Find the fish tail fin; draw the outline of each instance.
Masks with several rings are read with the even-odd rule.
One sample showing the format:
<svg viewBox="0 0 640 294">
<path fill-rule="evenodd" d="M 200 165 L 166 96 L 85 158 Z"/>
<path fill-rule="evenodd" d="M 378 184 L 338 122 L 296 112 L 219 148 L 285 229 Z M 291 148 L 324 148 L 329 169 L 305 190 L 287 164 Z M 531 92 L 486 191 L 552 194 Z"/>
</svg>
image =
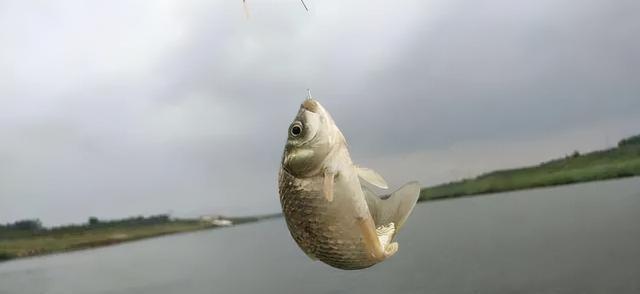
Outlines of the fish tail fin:
<svg viewBox="0 0 640 294">
<path fill-rule="evenodd" d="M 418 182 L 414 181 L 406 184 L 387 197 L 380 198 L 367 188 L 363 186 L 363 189 L 368 206 L 375 223 L 376 227 L 387 226 L 391 223 L 393 223 L 395 227 L 395 234 L 403 225 L 415 206 L 420 193 L 420 186 Z"/>
</svg>

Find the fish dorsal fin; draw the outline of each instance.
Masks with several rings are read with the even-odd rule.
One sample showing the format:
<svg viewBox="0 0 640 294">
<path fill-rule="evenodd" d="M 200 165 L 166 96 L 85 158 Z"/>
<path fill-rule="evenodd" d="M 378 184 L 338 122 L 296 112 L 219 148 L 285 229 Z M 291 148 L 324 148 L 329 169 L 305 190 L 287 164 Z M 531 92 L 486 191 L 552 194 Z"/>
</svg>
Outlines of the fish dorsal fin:
<svg viewBox="0 0 640 294">
<path fill-rule="evenodd" d="M 388 185 L 384 179 L 383 177 L 373 170 L 368 168 L 361 167 L 357 167 L 357 171 L 360 178 L 364 180 L 377 187 L 384 189 L 388 189 Z"/>
<path fill-rule="evenodd" d="M 368 206 L 376 227 L 389 225 L 390 223 L 394 223 L 397 232 L 407 219 L 414 207 L 418 199 L 420 192 L 420 186 L 418 182 L 411 182 L 406 184 L 396 191 L 391 194 L 388 198 L 382 199 L 373 193 L 369 188 L 362 186 L 362 188 Z"/>
</svg>

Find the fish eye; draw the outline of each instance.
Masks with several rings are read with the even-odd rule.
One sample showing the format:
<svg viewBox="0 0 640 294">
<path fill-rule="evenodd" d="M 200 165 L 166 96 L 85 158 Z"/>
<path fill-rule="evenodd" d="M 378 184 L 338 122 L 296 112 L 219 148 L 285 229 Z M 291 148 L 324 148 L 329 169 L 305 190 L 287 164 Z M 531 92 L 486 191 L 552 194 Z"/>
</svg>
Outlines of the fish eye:
<svg viewBox="0 0 640 294">
<path fill-rule="evenodd" d="M 295 137 L 299 136 L 302 132 L 302 124 L 298 122 L 297 122 L 293 124 L 292 125 L 290 129 L 290 134 L 294 137 Z"/>
</svg>

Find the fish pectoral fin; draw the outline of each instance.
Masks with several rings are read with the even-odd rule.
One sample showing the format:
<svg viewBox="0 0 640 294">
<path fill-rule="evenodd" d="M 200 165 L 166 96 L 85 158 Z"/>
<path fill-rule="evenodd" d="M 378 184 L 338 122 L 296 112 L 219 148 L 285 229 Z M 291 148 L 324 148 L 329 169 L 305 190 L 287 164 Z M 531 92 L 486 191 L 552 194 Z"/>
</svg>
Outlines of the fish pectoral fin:
<svg viewBox="0 0 640 294">
<path fill-rule="evenodd" d="M 334 191 L 333 187 L 334 185 L 334 176 L 335 174 L 333 172 L 325 171 L 324 175 L 323 186 L 323 192 L 324 196 L 327 201 L 331 202 L 333 201 Z"/>
<path fill-rule="evenodd" d="M 372 218 L 370 216 L 365 218 L 358 218 L 357 222 L 363 236 L 363 241 L 367 249 L 370 253 L 374 260 L 381 261 L 391 256 L 397 252 L 398 248 L 398 244 L 395 242 L 388 244 L 381 244 L 377 229 L 376 228 Z"/>
<path fill-rule="evenodd" d="M 384 189 L 388 189 L 388 185 L 387 183 L 382 176 L 375 171 L 371 169 L 362 167 L 357 167 L 357 171 L 360 178 L 364 180 L 377 187 Z"/>
</svg>

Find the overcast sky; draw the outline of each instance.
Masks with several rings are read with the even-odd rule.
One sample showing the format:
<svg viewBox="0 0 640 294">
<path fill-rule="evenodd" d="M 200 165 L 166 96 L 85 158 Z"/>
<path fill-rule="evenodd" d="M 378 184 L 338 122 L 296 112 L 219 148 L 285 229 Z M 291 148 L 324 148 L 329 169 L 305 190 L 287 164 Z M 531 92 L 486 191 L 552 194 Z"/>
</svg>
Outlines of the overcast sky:
<svg viewBox="0 0 640 294">
<path fill-rule="evenodd" d="M 359 1 L 305 0 L 311 12 L 307 13 L 298 0 L 246 0 L 252 17 L 245 18 L 241 0 L 209 1 L 4 1 L 0 2 L 0 223 L 26 218 L 40 218 L 47 225 L 83 222 L 90 216 L 111 218 L 167 212 L 187 216 L 209 213 L 242 214 L 279 212 L 276 178 L 287 129 L 308 89 L 330 111 L 349 142 L 354 162 L 378 170 L 394 188 L 414 179 L 428 186 L 502 168 L 533 164 L 577 150 L 586 151 L 613 146 L 622 137 L 640 132 L 640 2 L 633 0 L 481 0 Z"/>
</svg>

